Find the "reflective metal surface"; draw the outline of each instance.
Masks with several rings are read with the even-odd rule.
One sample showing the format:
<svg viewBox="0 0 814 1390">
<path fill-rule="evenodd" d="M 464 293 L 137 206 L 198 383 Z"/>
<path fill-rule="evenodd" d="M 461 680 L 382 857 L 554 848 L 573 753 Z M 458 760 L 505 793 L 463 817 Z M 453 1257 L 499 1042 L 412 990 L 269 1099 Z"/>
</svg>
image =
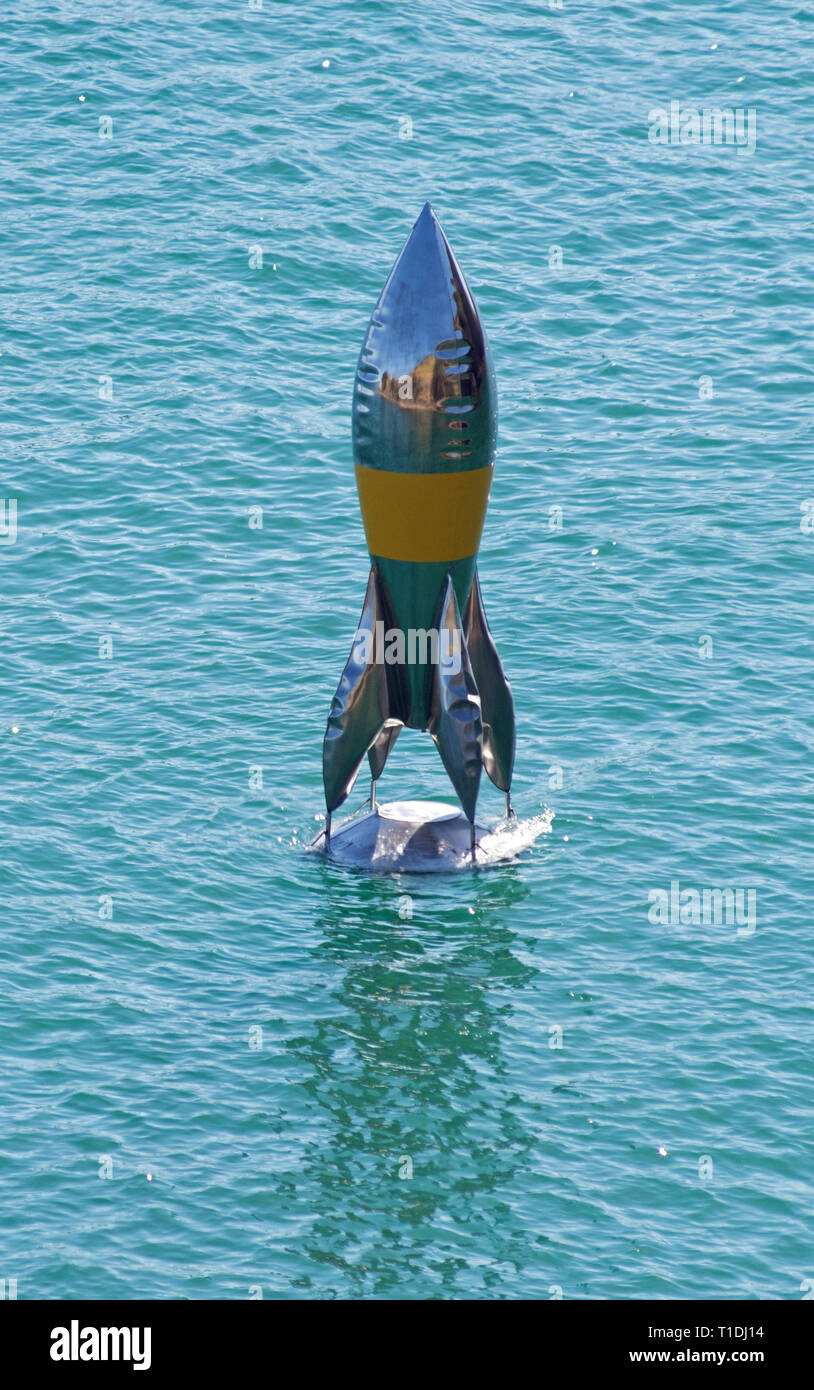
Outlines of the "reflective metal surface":
<svg viewBox="0 0 814 1390">
<path fill-rule="evenodd" d="M 470 291 L 431 207 L 427 202 L 393 268 L 372 315 L 358 366 L 353 405 L 353 441 L 355 463 L 366 467 L 405 472 L 442 472 L 487 467 L 493 463 L 497 426 L 497 400 L 493 370 L 484 331 Z"/>
<path fill-rule="evenodd" d="M 368 751 L 368 756 L 373 783 L 380 777 L 400 730 L 403 726 L 401 721 L 394 719 L 389 719 Z"/>
<path fill-rule="evenodd" d="M 464 619 L 464 633 L 476 687 L 480 695 L 483 730 L 483 765 L 490 779 L 498 788 L 508 793 L 511 785 L 515 751 L 515 719 L 512 695 L 484 612 L 478 575 L 476 570 Z"/>
<path fill-rule="evenodd" d="M 469 821 L 473 823 L 483 762 L 483 741 L 480 699 L 466 648 L 462 646 L 460 670 L 448 670 L 441 661 L 434 668 L 428 728 L 438 748 L 444 765 Z M 451 577 L 448 576 L 436 626 L 450 633 L 461 633 L 462 626 Z"/>
<path fill-rule="evenodd" d="M 514 758 L 515 730 L 512 698 L 484 613 L 476 571 L 476 560 L 492 476 L 497 426 L 496 388 L 486 337 L 470 291 L 430 205 L 426 204 L 393 268 L 371 318 L 358 365 L 353 404 L 353 435 L 357 485 L 372 565 L 358 634 L 331 707 L 323 753 L 326 804 L 330 813 L 346 799 L 367 752 L 373 781 L 371 800 L 401 726 L 429 729 L 472 828 L 482 769 L 508 797 Z M 367 633 L 375 653 L 388 630 L 463 633 L 458 670 L 448 663 L 410 657 L 394 662 L 363 658 L 361 637 Z"/>
<path fill-rule="evenodd" d="M 381 872 L 446 872 L 470 868 L 472 863 L 470 823 L 462 813 L 451 808 L 451 815 L 438 817 L 436 803 L 385 803 L 365 815 L 351 819 L 334 831 L 330 845 L 331 857 L 340 863 L 356 868 Z M 476 827 L 478 839 L 488 833 L 482 825 Z M 484 863 L 485 855 L 476 850 L 476 863 Z"/>
<path fill-rule="evenodd" d="M 353 785 L 360 765 L 368 749 L 376 738 L 389 715 L 389 691 L 385 665 L 366 658 L 377 655 L 377 621 L 384 618 L 384 610 L 380 602 L 375 568 L 371 569 L 363 608 L 353 646 L 331 706 L 323 747 L 323 776 L 328 812 L 332 812 L 345 800 Z M 364 650 L 366 638 L 369 643 L 368 651 Z"/>
</svg>

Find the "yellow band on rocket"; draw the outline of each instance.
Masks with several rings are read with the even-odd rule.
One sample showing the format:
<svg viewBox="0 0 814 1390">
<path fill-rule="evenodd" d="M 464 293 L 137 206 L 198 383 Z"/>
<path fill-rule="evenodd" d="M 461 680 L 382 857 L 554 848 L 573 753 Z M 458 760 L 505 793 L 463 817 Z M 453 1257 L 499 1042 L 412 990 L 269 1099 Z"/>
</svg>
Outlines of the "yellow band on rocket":
<svg viewBox="0 0 814 1390">
<path fill-rule="evenodd" d="M 478 552 L 493 470 L 491 466 L 473 470 L 441 473 L 409 473 L 386 471 L 356 464 L 355 472 L 368 548 L 371 555 L 389 559 L 418 562 L 452 561 L 473 556 Z"/>
</svg>

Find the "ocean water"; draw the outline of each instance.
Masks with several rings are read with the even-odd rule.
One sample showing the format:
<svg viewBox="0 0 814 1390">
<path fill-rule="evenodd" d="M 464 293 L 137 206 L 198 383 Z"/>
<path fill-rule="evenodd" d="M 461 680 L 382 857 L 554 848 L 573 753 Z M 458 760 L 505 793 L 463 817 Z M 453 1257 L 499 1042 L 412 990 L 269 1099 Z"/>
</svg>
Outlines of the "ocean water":
<svg viewBox="0 0 814 1390">
<path fill-rule="evenodd" d="M 467 4 L 210 0 L 8 0 L 0 20 L 3 54 L 0 235 L 1 537 L 2 930 L 0 934 L 0 1275 L 24 1298 L 802 1298 L 814 1279 L 812 1012 L 812 592 L 814 525 L 810 117 L 814 16 L 800 1 Z M 321 735 L 363 599 L 368 566 L 352 471 L 349 398 L 368 313 L 424 199 L 430 197 L 476 297 L 493 349 L 501 407 L 498 462 L 479 564 L 486 608 L 515 697 L 519 732 L 514 800 L 523 824 L 550 813 L 550 833 L 489 872 L 420 879 L 350 874 L 305 851 L 322 814 Z M 382 796 L 450 796 L 430 739 L 405 732 L 384 774 Z M 737 108 L 741 144 L 656 143 L 652 111 Z M 739 889 L 739 921 L 694 913 L 692 893 Z M 480 814 L 497 823 L 502 798 L 485 784 Z"/>
</svg>

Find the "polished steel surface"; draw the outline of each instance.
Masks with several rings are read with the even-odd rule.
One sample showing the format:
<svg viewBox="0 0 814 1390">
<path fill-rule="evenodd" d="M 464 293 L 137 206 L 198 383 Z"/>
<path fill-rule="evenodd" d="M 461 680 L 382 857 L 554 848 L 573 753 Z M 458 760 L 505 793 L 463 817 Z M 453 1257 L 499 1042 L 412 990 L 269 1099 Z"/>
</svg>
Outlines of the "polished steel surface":
<svg viewBox="0 0 814 1390">
<path fill-rule="evenodd" d="M 483 763 L 483 737 L 480 699 L 465 644 L 461 651 L 460 670 L 449 669 L 441 661 L 434 666 L 428 727 L 468 819 L 473 823 Z M 451 577 L 448 577 L 442 599 L 437 627 L 451 633 L 461 633 L 462 625 Z"/>
<path fill-rule="evenodd" d="M 370 572 L 364 604 L 352 649 L 333 699 L 323 745 L 323 775 L 327 809 L 330 813 L 345 801 L 355 781 L 360 764 L 388 718 L 389 712 L 389 690 L 385 664 L 367 658 L 378 654 L 377 622 L 384 619 L 384 610 L 380 602 L 376 572 L 374 567 Z M 364 648 L 366 640 L 370 644 L 367 653 Z"/>
<path fill-rule="evenodd" d="M 476 570 L 464 619 L 464 635 L 476 686 L 480 695 L 483 730 L 483 764 L 489 778 L 500 789 L 508 793 L 511 785 L 515 751 L 515 719 L 512 695 L 484 612 L 478 574 Z"/>
<path fill-rule="evenodd" d="M 368 756 L 372 780 L 374 784 L 382 774 L 388 757 L 394 745 L 399 732 L 403 725 L 399 719 L 388 719 L 381 731 L 368 751 Z"/>
<path fill-rule="evenodd" d="M 362 466 L 400 472 L 445 472 L 486 467 L 493 463 L 497 428 L 497 395 L 489 350 L 479 315 L 465 280 L 431 206 L 427 202 L 393 268 L 372 315 L 358 364 L 353 405 L 354 461 Z"/>
<path fill-rule="evenodd" d="M 393 268 L 372 315 L 358 364 L 353 403 L 354 454 L 368 540 L 381 537 L 385 553 L 373 554 L 365 602 L 354 645 L 332 704 L 323 750 L 324 783 L 329 814 L 345 801 L 367 752 L 372 777 L 371 804 L 375 816 L 375 788 L 402 726 L 427 729 L 433 737 L 472 832 L 482 769 L 508 797 L 514 760 L 515 729 L 512 697 L 484 613 L 476 567 L 477 551 L 489 487 L 463 475 L 479 469 L 488 485 L 496 445 L 497 397 L 488 345 L 473 298 L 431 206 L 426 203 Z M 463 634 L 460 664 L 411 660 L 391 664 L 381 661 L 382 626 L 406 632 L 434 629 Z M 408 509 L 413 549 L 403 541 Z M 466 526 L 461 526 L 462 506 L 470 508 Z M 378 470 L 376 488 L 365 470 Z M 362 649 L 365 635 L 369 640 L 367 660 Z"/>
<path fill-rule="evenodd" d="M 369 871 L 420 873 L 446 872 L 472 868 L 472 826 L 460 810 L 440 819 L 435 810 L 435 803 L 407 803 L 414 808 L 402 817 L 397 810 L 400 803 L 384 803 L 364 815 L 351 818 L 334 831 L 330 847 L 331 857 L 341 864 Z M 486 855 L 476 846 L 475 862 L 488 867 Z M 488 834 L 484 826 L 475 827 L 477 841 Z M 426 808 L 426 815 L 419 817 L 421 807 Z M 505 857 L 513 857 L 508 849 Z"/>
<path fill-rule="evenodd" d="M 407 800 L 383 803 L 378 810 L 382 818 L 399 821 L 403 823 L 416 825 L 454 820 L 460 816 L 460 809 L 447 803 L 424 801 Z"/>
</svg>

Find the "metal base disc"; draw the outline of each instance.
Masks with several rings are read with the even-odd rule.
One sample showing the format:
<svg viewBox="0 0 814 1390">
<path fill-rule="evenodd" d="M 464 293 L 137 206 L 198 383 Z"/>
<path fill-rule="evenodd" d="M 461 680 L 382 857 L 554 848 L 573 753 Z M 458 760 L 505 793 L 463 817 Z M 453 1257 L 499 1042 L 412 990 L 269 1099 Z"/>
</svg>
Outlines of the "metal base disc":
<svg viewBox="0 0 814 1390">
<path fill-rule="evenodd" d="M 397 801 L 378 805 L 375 809 L 336 828 L 331 835 L 329 853 L 331 858 L 354 867 L 383 872 L 430 872 L 453 871 L 472 867 L 470 823 L 459 808 L 439 802 Z M 476 839 L 487 833 L 484 827 L 476 826 Z"/>
</svg>

